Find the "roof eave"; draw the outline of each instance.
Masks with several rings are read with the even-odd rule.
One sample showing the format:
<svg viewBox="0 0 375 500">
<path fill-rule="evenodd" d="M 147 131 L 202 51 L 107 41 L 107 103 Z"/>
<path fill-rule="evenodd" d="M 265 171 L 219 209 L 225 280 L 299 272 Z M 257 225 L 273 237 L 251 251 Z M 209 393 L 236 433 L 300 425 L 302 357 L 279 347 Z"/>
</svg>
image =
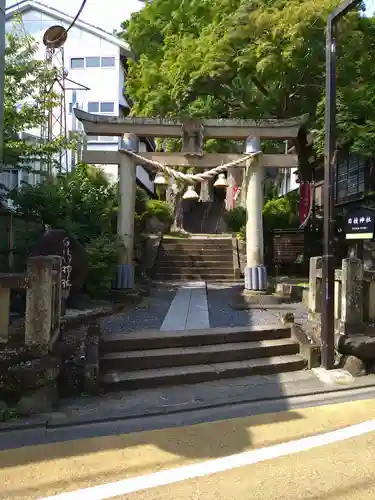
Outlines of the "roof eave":
<svg viewBox="0 0 375 500">
<path fill-rule="evenodd" d="M 59 18 L 68 23 L 73 22 L 73 17 L 48 6 L 32 0 L 24 0 L 12 5 L 6 9 L 5 16 L 5 20 L 9 20 L 17 13 L 21 13 L 33 8 L 49 15 L 52 17 Z M 117 46 L 125 52 L 128 56 L 132 56 L 132 52 L 129 45 L 111 34 L 103 30 L 83 21 L 77 20 L 75 26 L 92 34 L 102 38 Z"/>
</svg>

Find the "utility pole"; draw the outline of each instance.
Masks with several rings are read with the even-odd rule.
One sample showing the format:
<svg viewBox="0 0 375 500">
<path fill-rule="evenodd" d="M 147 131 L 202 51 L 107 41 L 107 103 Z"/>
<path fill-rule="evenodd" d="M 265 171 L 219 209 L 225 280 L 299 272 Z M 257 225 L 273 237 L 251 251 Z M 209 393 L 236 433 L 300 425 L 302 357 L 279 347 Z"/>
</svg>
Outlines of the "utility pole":
<svg viewBox="0 0 375 500">
<path fill-rule="evenodd" d="M 0 164 L 3 165 L 3 157 L 4 135 L 4 84 L 5 62 L 5 18 L 6 0 L 0 0 Z"/>
<path fill-rule="evenodd" d="M 323 284 L 322 305 L 321 351 L 322 359 L 322 367 L 328 370 L 334 368 L 334 271 L 334 233 L 335 227 L 334 212 L 334 191 L 333 176 L 336 165 L 337 138 L 336 127 L 336 57 L 337 35 L 337 24 L 345 15 L 360 4 L 362 0 L 346 0 L 328 15 L 326 26 L 326 87 L 325 110 L 325 145 L 323 199 L 324 218 L 324 228 L 323 241 L 324 247 L 322 263 L 322 280 Z"/>
</svg>

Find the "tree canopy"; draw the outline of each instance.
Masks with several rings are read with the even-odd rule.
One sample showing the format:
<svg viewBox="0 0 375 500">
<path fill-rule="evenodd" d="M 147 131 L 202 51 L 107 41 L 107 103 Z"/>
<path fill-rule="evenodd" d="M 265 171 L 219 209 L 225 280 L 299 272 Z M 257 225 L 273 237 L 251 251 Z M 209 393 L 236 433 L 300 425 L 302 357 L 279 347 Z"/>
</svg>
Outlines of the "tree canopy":
<svg viewBox="0 0 375 500">
<path fill-rule="evenodd" d="M 318 130 L 318 149 L 322 144 L 320 131 L 324 120 L 325 47 L 325 25 L 327 15 L 339 4 L 340 0 L 180 0 L 154 0 L 122 24 L 123 31 L 119 34 L 126 39 L 134 51 L 135 59 L 130 64 L 126 89 L 134 103 L 133 114 L 148 116 L 188 115 L 197 117 L 270 118 L 284 118 L 309 113 L 310 127 Z M 374 153 L 375 85 L 374 19 L 362 17 L 359 10 L 348 15 L 340 24 L 338 58 L 338 123 L 342 141 L 352 143 L 352 149 L 368 154 Z"/>
</svg>

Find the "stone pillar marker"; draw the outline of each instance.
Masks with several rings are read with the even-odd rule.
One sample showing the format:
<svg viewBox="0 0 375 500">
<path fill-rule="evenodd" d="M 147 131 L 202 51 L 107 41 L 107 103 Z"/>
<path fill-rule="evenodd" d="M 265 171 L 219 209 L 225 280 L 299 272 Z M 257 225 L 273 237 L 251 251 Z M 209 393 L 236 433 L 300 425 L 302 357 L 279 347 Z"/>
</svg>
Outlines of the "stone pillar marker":
<svg viewBox="0 0 375 500">
<path fill-rule="evenodd" d="M 48 346 L 50 341 L 52 322 L 52 310 L 51 306 L 52 300 L 53 269 L 55 258 L 51 257 L 40 256 L 28 258 L 27 279 L 28 283 L 26 301 L 25 330 L 25 345 L 31 345 Z"/>
<path fill-rule="evenodd" d="M 247 221 L 246 226 L 246 242 L 247 264 L 245 270 L 245 289 L 250 291 L 259 292 L 265 292 L 267 288 L 267 276 L 266 269 L 264 265 L 263 234 L 263 224 L 262 213 L 264 200 L 263 189 L 264 172 L 261 154 L 249 159 L 246 169 L 245 177 Z M 248 138 L 246 142 L 246 153 L 253 153 L 261 150 L 259 138 Z"/>
<path fill-rule="evenodd" d="M 136 185 L 136 165 L 134 160 L 129 154 L 121 154 L 121 162 L 119 166 L 119 206 L 117 224 L 117 232 L 121 247 L 119 253 L 119 257 L 116 284 L 116 288 L 120 289 L 133 287 L 134 283 L 133 255 L 134 239 L 134 219 L 135 207 Z M 138 152 L 138 137 L 132 134 L 125 134 L 121 142 L 121 148 L 132 151 Z"/>
<path fill-rule="evenodd" d="M 342 260 L 342 288 L 341 323 L 340 330 L 342 326 L 346 330 L 342 333 L 355 333 L 354 329 L 360 327 L 363 322 L 363 265 L 361 260 L 356 258 L 348 258 Z"/>
<path fill-rule="evenodd" d="M 322 292 L 322 285 L 321 278 L 317 278 L 322 269 L 322 257 L 319 256 L 310 258 L 309 267 L 309 289 L 308 312 L 310 321 L 315 321 L 317 317 L 316 314 L 320 314 L 321 310 Z"/>
</svg>

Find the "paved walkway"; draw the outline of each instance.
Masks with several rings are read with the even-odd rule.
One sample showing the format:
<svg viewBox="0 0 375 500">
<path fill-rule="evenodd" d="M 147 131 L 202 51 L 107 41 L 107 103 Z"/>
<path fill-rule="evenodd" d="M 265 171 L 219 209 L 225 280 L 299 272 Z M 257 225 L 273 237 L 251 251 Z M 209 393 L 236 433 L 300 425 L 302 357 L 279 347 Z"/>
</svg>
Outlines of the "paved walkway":
<svg viewBox="0 0 375 500">
<path fill-rule="evenodd" d="M 131 310 L 104 318 L 101 322 L 103 329 L 108 333 L 117 333 L 151 329 L 161 329 L 162 331 L 236 326 L 273 325 L 280 321 L 280 313 L 292 309 L 297 322 L 302 323 L 307 320 L 307 308 L 302 304 L 285 305 L 285 311 L 268 309 L 235 310 L 230 307 L 231 302 L 241 285 L 235 284 L 218 284 L 199 282 L 193 282 L 184 284 L 160 284 L 152 288 L 150 296 L 144 299 L 143 303 Z"/>
<path fill-rule="evenodd" d="M 175 296 L 165 317 L 160 329 L 163 331 L 173 331 L 202 329 L 206 329 L 210 327 L 207 299 L 206 288 L 205 282 L 193 282 L 185 284 L 178 289 Z"/>
<path fill-rule="evenodd" d="M 375 495 L 375 449 L 374 444 L 375 414 L 375 401 L 369 400 L 328 406 L 295 410 L 178 428 L 72 441 L 0 452 L 0 499 L 5 500 L 84 500 L 99 500 L 111 498 L 135 500 L 238 500 L 248 499 L 261 500 L 316 500 L 320 499 L 339 500 L 372 500 Z"/>
</svg>

